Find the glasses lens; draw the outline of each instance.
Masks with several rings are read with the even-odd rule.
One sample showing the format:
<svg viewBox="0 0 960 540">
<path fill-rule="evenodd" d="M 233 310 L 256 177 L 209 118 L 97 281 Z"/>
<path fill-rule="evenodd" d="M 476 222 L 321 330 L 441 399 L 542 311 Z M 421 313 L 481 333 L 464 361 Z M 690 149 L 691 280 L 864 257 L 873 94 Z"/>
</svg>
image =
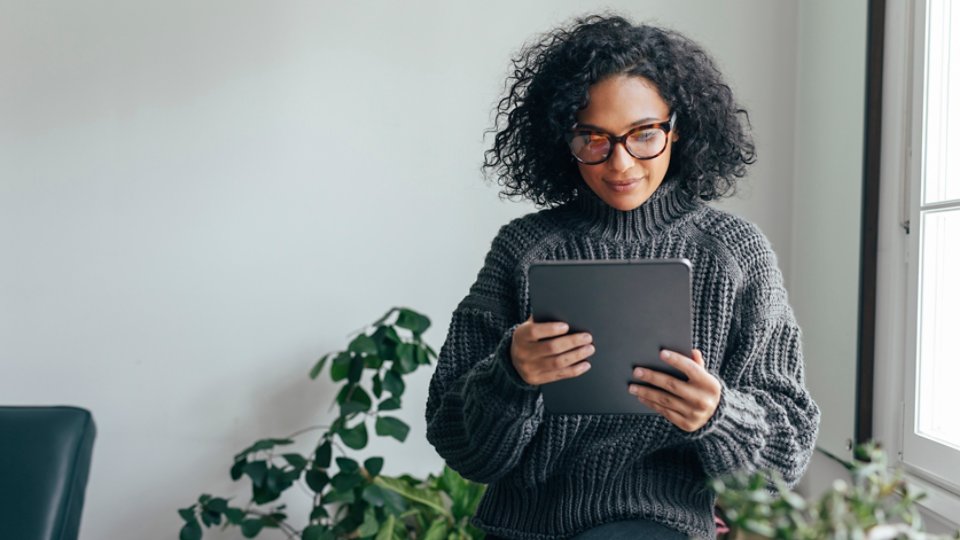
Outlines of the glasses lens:
<svg viewBox="0 0 960 540">
<path fill-rule="evenodd" d="M 652 128 L 650 129 L 643 129 L 629 134 L 626 142 L 629 152 L 635 157 L 639 159 L 646 159 L 657 155 L 663 151 L 666 145 L 667 139 L 667 134 L 662 130 L 658 128 Z"/>
<path fill-rule="evenodd" d="M 569 145 L 572 152 L 578 159 L 586 163 L 597 163 L 605 160 L 610 150 L 610 143 L 608 138 L 601 134 L 586 132 L 578 132 L 573 135 L 570 140 Z"/>
</svg>

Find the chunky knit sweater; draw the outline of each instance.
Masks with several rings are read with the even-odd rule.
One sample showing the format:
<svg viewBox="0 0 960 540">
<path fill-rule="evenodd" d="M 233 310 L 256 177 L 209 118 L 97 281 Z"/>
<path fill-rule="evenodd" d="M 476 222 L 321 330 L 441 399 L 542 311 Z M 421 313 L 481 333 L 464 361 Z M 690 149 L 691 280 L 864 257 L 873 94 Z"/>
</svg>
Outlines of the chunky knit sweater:
<svg viewBox="0 0 960 540">
<path fill-rule="evenodd" d="M 776 470 L 793 486 L 808 465 L 818 430 L 820 411 L 805 388 L 800 334 L 771 245 L 759 229 L 750 222 L 687 197 L 668 179 L 644 204 L 631 212 L 618 211 L 587 190 L 571 203 L 519 217 L 501 228 L 470 291 L 454 311 L 430 386 L 426 410 L 427 438 L 449 465 L 469 479 L 489 485 L 472 522 L 486 532 L 509 538 L 539 540 L 566 538 L 604 523 L 627 519 L 650 519 L 695 537 L 716 537 L 713 515 L 714 497 L 707 479 L 735 471 Z M 706 368 L 722 382 L 720 405 L 707 424 L 693 433 L 681 430 L 659 415 L 574 415 L 545 413 L 540 388 L 523 382 L 511 363 L 510 348 L 514 328 L 529 317 L 527 269 L 534 260 L 681 258 L 692 261 L 693 346 L 702 350 Z"/>
</svg>

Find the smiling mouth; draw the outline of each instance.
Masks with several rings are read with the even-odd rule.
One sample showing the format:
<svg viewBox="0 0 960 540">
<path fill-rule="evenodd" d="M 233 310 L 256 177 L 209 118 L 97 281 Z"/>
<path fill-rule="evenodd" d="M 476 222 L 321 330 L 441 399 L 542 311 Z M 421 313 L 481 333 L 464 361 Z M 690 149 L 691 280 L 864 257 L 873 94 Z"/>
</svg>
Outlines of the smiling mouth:
<svg viewBox="0 0 960 540">
<path fill-rule="evenodd" d="M 610 181 L 604 180 L 607 184 L 613 187 L 625 187 L 639 182 L 639 179 L 628 179 L 630 180 L 618 181 Z"/>
</svg>

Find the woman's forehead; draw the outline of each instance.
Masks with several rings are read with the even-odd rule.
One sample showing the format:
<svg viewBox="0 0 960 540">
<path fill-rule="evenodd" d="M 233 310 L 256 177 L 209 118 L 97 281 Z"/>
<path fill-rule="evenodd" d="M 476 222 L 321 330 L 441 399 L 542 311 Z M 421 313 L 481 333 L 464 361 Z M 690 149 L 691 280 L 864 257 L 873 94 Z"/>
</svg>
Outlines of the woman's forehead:
<svg viewBox="0 0 960 540">
<path fill-rule="evenodd" d="M 648 80 L 638 76 L 616 75 L 602 80 L 590 86 L 588 106 L 577 112 L 577 122 L 581 125 L 586 125 L 612 132 L 618 132 L 626 130 L 637 125 L 665 120 L 670 111 L 667 103 L 663 100 L 654 84 Z"/>
</svg>

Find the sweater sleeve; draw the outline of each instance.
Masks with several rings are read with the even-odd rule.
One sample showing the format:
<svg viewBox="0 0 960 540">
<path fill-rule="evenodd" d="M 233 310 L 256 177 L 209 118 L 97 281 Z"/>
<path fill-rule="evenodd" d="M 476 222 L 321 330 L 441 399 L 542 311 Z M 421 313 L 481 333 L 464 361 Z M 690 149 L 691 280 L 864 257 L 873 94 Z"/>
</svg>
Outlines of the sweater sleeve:
<svg viewBox="0 0 960 540">
<path fill-rule="evenodd" d="M 515 280 L 516 258 L 511 252 L 505 226 L 494 240 L 485 262 L 469 292 L 453 313 L 445 341 L 439 352 L 437 366 L 430 383 L 426 408 L 427 438 L 449 465 L 466 478 L 483 483 L 492 483 L 516 466 L 539 426 L 543 416 L 542 398 L 538 387 L 527 384 L 514 369 L 510 355 L 513 331 L 520 322 L 517 306 L 517 288 Z"/>
<path fill-rule="evenodd" d="M 805 387 L 801 332 L 790 307 L 775 256 L 766 238 L 759 233 L 751 243 L 758 249 L 743 259 L 743 284 L 737 299 L 739 327 L 720 367 L 721 397 L 716 413 L 707 424 L 692 434 L 705 471 L 711 478 L 738 471 L 777 471 L 791 487 L 798 482 L 811 458 L 819 427 L 820 411 Z"/>
</svg>

